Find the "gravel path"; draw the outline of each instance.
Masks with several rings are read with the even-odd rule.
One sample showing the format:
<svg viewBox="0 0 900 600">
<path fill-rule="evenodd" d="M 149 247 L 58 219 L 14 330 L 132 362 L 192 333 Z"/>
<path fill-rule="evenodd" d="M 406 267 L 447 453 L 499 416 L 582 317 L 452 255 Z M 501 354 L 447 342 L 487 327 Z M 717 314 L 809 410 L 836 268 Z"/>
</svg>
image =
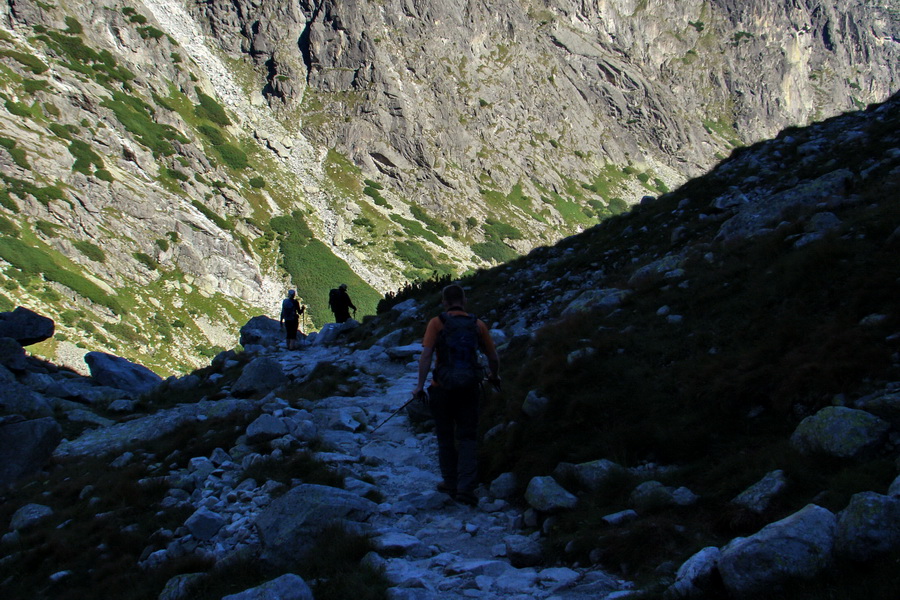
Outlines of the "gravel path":
<svg viewBox="0 0 900 600">
<path fill-rule="evenodd" d="M 355 353 L 338 350 L 337 362 L 354 366 L 357 372 L 356 382 L 362 386 L 357 396 L 329 398 L 316 403 L 316 411 L 362 411 L 369 428 L 359 433 L 335 431 L 325 432 L 322 437 L 337 450 L 324 458 L 344 465 L 373 481 L 384 499 L 373 521 L 377 554 L 368 558 L 383 567 L 395 586 L 389 593 L 392 600 L 514 599 L 591 600 L 622 598 L 632 594 L 627 583 L 616 579 L 599 570 L 548 565 L 539 560 L 535 566 L 525 566 L 528 546 L 533 551 L 542 534 L 524 528 L 523 512 L 502 499 L 493 498 L 483 485 L 478 491 L 480 499 L 478 507 L 460 505 L 435 489 L 439 479 L 436 441 L 432 432 L 416 433 L 404 410 L 373 433 L 372 431 L 408 400 L 416 378 L 414 356 L 405 365 L 387 360 L 386 354 L 367 351 Z M 325 356 L 335 360 L 335 356 L 313 348 L 280 355 L 286 370 L 305 368 Z M 376 385 L 377 374 L 391 381 L 386 385 Z"/>
</svg>

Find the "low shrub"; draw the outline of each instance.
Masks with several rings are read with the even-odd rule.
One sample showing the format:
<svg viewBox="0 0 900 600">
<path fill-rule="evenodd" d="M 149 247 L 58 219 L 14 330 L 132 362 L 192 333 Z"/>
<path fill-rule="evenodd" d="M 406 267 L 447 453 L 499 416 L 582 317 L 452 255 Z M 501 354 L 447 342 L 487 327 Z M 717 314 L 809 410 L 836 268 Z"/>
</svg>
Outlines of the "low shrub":
<svg viewBox="0 0 900 600">
<path fill-rule="evenodd" d="M 49 68 L 49 66 L 41 60 L 33 55 L 27 54 L 12 50 L 0 50 L 0 56 L 11 58 L 23 65 L 29 71 L 37 75 L 46 72 Z"/>
<path fill-rule="evenodd" d="M 78 240 L 72 243 L 78 251 L 90 260 L 95 262 L 104 263 L 106 260 L 106 256 L 104 250 L 92 242 L 85 240 Z"/>
<path fill-rule="evenodd" d="M 200 104 L 195 107 L 195 114 L 200 118 L 208 120 L 220 126 L 230 126 L 231 122 L 224 108 L 213 98 L 198 91 L 198 99 Z"/>
<path fill-rule="evenodd" d="M 249 164 L 248 156 L 239 148 L 232 144 L 225 143 L 215 147 L 217 152 L 225 163 L 231 168 L 237 170 L 245 169 Z"/>
</svg>

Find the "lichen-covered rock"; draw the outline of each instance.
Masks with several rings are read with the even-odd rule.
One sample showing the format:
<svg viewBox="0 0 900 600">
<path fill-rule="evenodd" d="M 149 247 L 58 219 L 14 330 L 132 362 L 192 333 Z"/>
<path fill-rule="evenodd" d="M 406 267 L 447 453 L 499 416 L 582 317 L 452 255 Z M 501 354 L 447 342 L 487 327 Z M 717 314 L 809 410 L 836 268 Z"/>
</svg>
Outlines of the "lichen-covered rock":
<svg viewBox="0 0 900 600">
<path fill-rule="evenodd" d="M 550 476 L 537 476 L 530 481 L 525 492 L 525 499 L 528 504 L 535 509 L 542 512 L 554 512 L 574 508 L 578 501 L 577 497 L 567 491 Z"/>
<path fill-rule="evenodd" d="M 793 579 L 809 579 L 815 577 L 832 564 L 837 521 L 835 515 L 824 508 L 811 504 L 791 516 L 769 525 L 750 537 L 737 539 L 722 549 L 718 565 L 723 582 L 728 590 L 736 596 L 746 596 L 763 592 Z"/>
<path fill-rule="evenodd" d="M 787 486 L 787 480 L 782 470 L 775 470 L 765 475 L 761 480 L 744 491 L 732 500 L 732 503 L 736 504 L 756 513 L 762 513 L 768 508 L 773 500 L 784 491 Z"/>
<path fill-rule="evenodd" d="M 835 548 L 837 554 L 855 561 L 867 561 L 900 548 L 900 498 L 893 497 L 872 492 L 862 492 L 854 495 L 846 508 L 838 514 L 836 543 Z"/>
<path fill-rule="evenodd" d="M 256 394 L 269 392 L 286 383 L 288 379 L 283 370 L 281 363 L 274 358 L 263 356 L 254 359 L 245 366 L 241 374 L 232 387 L 232 393 L 238 397 L 248 397 Z"/>
<path fill-rule="evenodd" d="M 275 565 L 293 564 L 314 546 L 315 536 L 331 523 L 343 521 L 364 521 L 377 509 L 377 504 L 348 491 L 333 487 L 302 483 L 275 500 L 257 517 L 255 524 L 262 546 L 261 557 L 265 562 Z"/>
<path fill-rule="evenodd" d="M 820 453 L 842 458 L 853 458 L 858 457 L 880 446 L 885 440 L 890 427 L 888 423 L 879 418 L 864 411 L 843 407 L 826 407 L 814 415 L 806 418 L 798 425 L 791 438 L 791 444 L 802 453 Z"/>
</svg>

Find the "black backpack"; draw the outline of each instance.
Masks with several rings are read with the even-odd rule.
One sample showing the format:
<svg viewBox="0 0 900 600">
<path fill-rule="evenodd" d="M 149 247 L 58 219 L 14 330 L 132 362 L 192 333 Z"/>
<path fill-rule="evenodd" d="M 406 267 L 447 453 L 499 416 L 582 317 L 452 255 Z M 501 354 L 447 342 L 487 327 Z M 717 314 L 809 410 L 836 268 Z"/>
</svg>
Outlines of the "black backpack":
<svg viewBox="0 0 900 600">
<path fill-rule="evenodd" d="M 455 390 L 478 385 L 483 377 L 483 371 L 478 361 L 479 337 L 476 317 L 470 314 L 460 315 L 453 315 L 443 312 L 439 317 L 443 325 L 438 337 L 436 348 L 438 359 L 434 374 L 437 383 L 442 389 Z"/>
<path fill-rule="evenodd" d="M 338 310 L 345 308 L 345 303 L 343 295 L 339 289 L 335 288 L 330 290 L 329 295 L 329 306 L 333 311 Z"/>
</svg>

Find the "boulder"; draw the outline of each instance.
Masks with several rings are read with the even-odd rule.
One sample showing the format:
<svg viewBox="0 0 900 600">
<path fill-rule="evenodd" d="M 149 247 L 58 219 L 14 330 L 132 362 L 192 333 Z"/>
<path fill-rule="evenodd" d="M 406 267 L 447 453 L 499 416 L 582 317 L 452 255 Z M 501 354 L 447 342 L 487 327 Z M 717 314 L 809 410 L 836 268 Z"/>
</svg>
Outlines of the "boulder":
<svg viewBox="0 0 900 600">
<path fill-rule="evenodd" d="M 668 598 L 683 598 L 702 597 L 706 591 L 712 587 L 718 576 L 718 562 L 721 556 L 721 551 L 716 547 L 706 547 L 695 554 L 682 564 L 676 574 L 675 583 L 668 588 L 665 595 Z"/>
<path fill-rule="evenodd" d="M 699 498 L 687 488 L 683 487 L 675 488 L 666 486 L 657 481 L 648 481 L 641 484 L 634 489 L 630 497 L 630 502 L 639 513 L 649 512 L 673 506 L 688 506 L 694 504 Z"/>
<path fill-rule="evenodd" d="M 516 490 L 517 484 L 516 476 L 512 472 L 507 472 L 500 475 L 492 481 L 489 487 L 490 494 L 496 498 L 508 498 L 512 497 Z"/>
<path fill-rule="evenodd" d="M 586 290 L 569 303 L 562 312 L 563 317 L 579 313 L 594 310 L 612 311 L 620 306 L 633 292 L 628 290 L 613 288 L 607 289 L 593 290 Z"/>
<path fill-rule="evenodd" d="M 377 511 L 377 504 L 351 492 L 333 487 L 311 484 L 300 484 L 275 500 L 259 514 L 255 522 L 261 545 L 261 558 L 264 562 L 277 566 L 286 566 L 300 559 L 313 548 L 318 534 L 332 522 L 364 521 Z"/>
<path fill-rule="evenodd" d="M 288 382 L 288 378 L 284 373 L 280 362 L 274 358 L 263 356 L 254 359 L 245 366 L 241 374 L 232 387 L 232 393 L 237 397 L 248 397 L 256 394 L 269 392 Z"/>
<path fill-rule="evenodd" d="M 640 290 L 649 289 L 665 281 L 668 273 L 681 268 L 684 263 L 684 257 L 673 255 L 661 258 L 636 270 L 629 279 L 628 284 L 630 288 Z"/>
<path fill-rule="evenodd" d="M 743 507 L 758 514 L 763 513 L 770 505 L 773 500 L 784 491 L 787 486 L 787 480 L 782 470 L 777 470 L 771 472 L 764 476 L 761 480 L 744 491 L 732 500 L 732 503 Z"/>
<path fill-rule="evenodd" d="M 811 579 L 831 565 L 837 526 L 836 516 L 824 508 L 811 504 L 796 513 L 782 520 L 769 525 L 750 537 L 736 539 L 723 549 L 719 561 L 719 571 L 726 588 L 734 595 L 740 597 L 762 593 L 774 587 L 794 579 Z"/>
<path fill-rule="evenodd" d="M 800 452 L 806 454 L 819 453 L 842 458 L 857 458 L 882 445 L 886 439 L 890 427 L 888 423 L 877 417 L 864 411 L 843 407 L 832 406 L 824 408 L 814 415 L 803 419 L 791 437 L 791 444 Z"/>
<path fill-rule="evenodd" d="M 535 418 L 539 417 L 545 413 L 551 401 L 546 397 L 542 396 L 535 390 L 531 390 L 526 396 L 522 408 L 523 412 L 530 417 Z"/>
<path fill-rule="evenodd" d="M 542 512 L 554 512 L 574 508 L 578 501 L 577 497 L 567 491 L 550 476 L 537 476 L 530 481 L 525 492 L 525 500 L 535 509 Z"/>
<path fill-rule="evenodd" d="M 885 389 L 861 398 L 854 402 L 853 407 L 868 412 L 888 421 L 896 428 L 900 429 L 900 390 L 893 387 Z"/>
<path fill-rule="evenodd" d="M 150 391 L 162 382 L 162 378 L 146 367 L 129 361 L 123 358 L 97 351 L 86 353 L 84 360 L 87 365 L 94 380 L 101 385 L 117 388 L 135 395 L 140 395 Z"/>
<path fill-rule="evenodd" d="M 313 594 L 307 583 L 299 575 L 288 573 L 258 586 L 236 594 L 225 596 L 221 600 L 314 600 Z"/>
<path fill-rule="evenodd" d="M 62 439 L 62 431 L 60 425 L 52 418 L 46 417 L 37 419 L 1 424 L 0 429 L 0 487 L 13 483 L 18 479 L 40 469 L 52 455 L 54 450 Z"/>
<path fill-rule="evenodd" d="M 854 495 L 846 508 L 838 514 L 835 550 L 837 555 L 857 561 L 868 561 L 884 554 L 900 549 L 900 498 L 880 494 L 873 492 L 862 492 Z"/>
<path fill-rule="evenodd" d="M 44 341 L 52 337 L 55 331 L 55 325 L 52 319 L 38 314 L 26 308 L 19 306 L 14 311 L 0 313 L 0 337 L 6 337 L 14 339 L 22 346 L 26 346 Z"/>
<path fill-rule="evenodd" d="M 247 427 L 246 434 L 248 443 L 253 444 L 263 443 L 288 434 L 288 427 L 281 419 L 269 414 L 264 414 L 260 416 Z"/>
<path fill-rule="evenodd" d="M 577 464 L 561 463 L 558 468 L 563 472 L 570 472 L 582 486 L 591 491 L 596 491 L 611 481 L 624 475 L 626 471 L 623 467 L 613 462 L 606 459 L 599 459 L 597 460 Z"/>
<path fill-rule="evenodd" d="M 196 511 L 186 520 L 185 525 L 193 536 L 197 539 L 205 541 L 211 540 L 226 523 L 225 518 L 205 507 L 202 507 Z"/>
<path fill-rule="evenodd" d="M 240 344 L 244 347 L 255 345 L 269 347 L 275 346 L 285 341 L 285 333 L 281 327 L 279 321 L 266 316 L 257 316 L 250 319 L 240 330 Z M 298 333 L 298 338 L 302 335 Z"/>
<path fill-rule="evenodd" d="M 506 553 L 511 565 L 518 569 L 540 565 L 543 561 L 543 551 L 541 545 L 536 541 L 527 536 L 517 535 L 513 535 L 504 538 Z"/>
<path fill-rule="evenodd" d="M 10 529 L 14 531 L 24 530 L 29 528 L 53 514 L 53 510 L 48 506 L 32 503 L 23 506 L 16 511 L 11 518 Z"/>
<path fill-rule="evenodd" d="M 53 417 L 53 409 L 48 399 L 24 385 L 12 381 L 10 382 L 0 382 L 0 414 L 17 414 L 29 418 Z"/>
</svg>

